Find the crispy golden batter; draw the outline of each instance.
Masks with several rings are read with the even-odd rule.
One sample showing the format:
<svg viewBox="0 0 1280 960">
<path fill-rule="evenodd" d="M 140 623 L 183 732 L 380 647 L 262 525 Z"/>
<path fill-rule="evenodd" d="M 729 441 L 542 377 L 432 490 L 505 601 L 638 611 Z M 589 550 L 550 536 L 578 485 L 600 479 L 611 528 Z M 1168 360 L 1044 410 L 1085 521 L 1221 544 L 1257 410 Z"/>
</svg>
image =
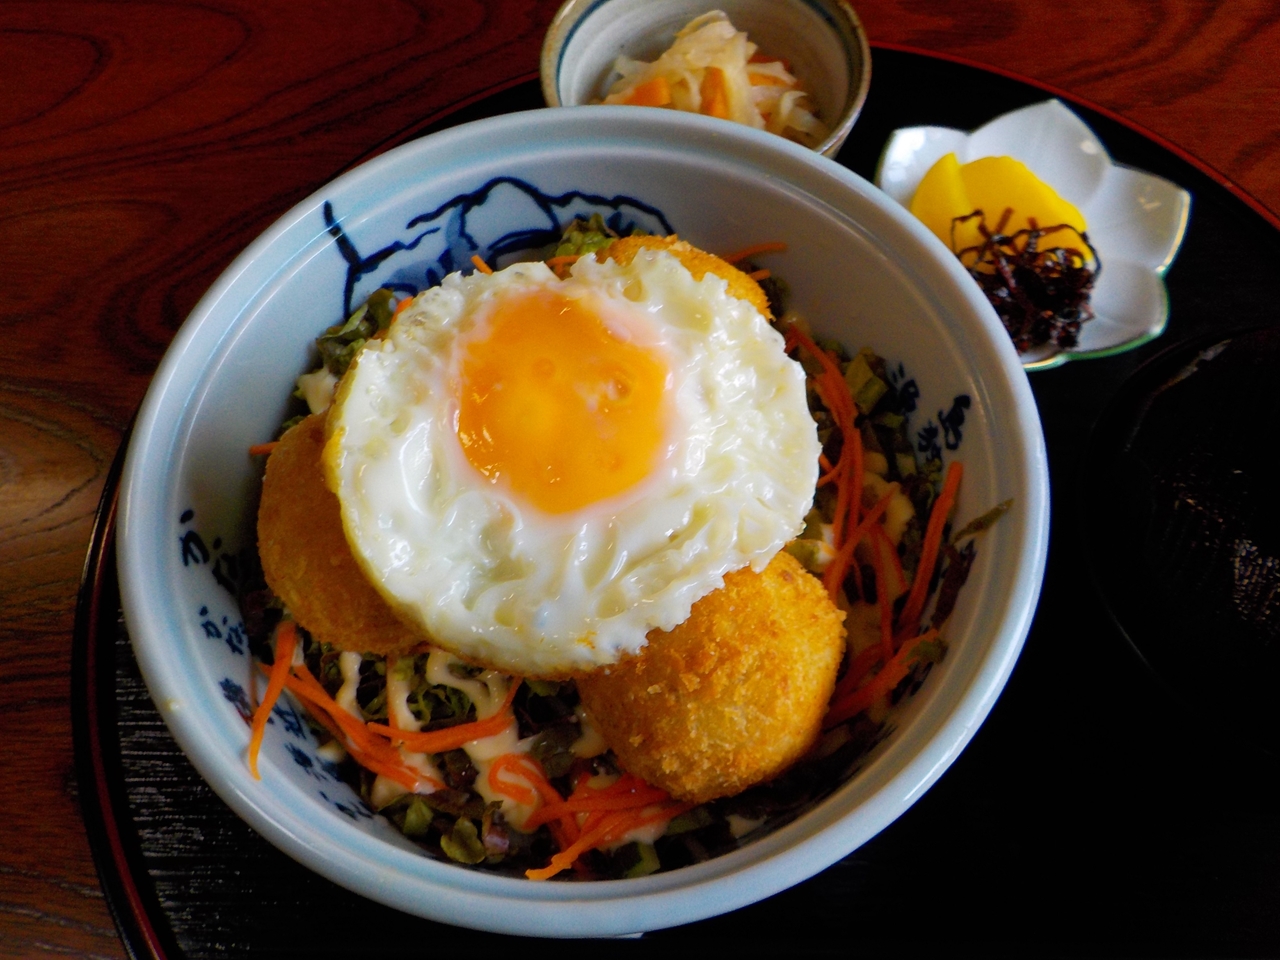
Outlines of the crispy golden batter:
<svg viewBox="0 0 1280 960">
<path fill-rule="evenodd" d="M 668 633 L 653 630 L 641 654 L 577 679 L 583 704 L 625 768 L 678 798 L 698 802 L 735 794 L 756 783 L 771 779 L 802 756 L 817 738 L 844 651 L 843 614 L 834 606 L 821 584 L 792 556 L 782 551 L 760 575 L 747 568 L 725 576 L 725 586 L 695 603 L 690 618 Z"/>
<path fill-rule="evenodd" d="M 709 272 L 727 281 L 729 296 L 749 302 L 767 319 L 772 319 L 767 297 L 757 282 L 745 273 L 717 256 L 703 251 L 673 235 L 668 237 L 646 236 L 631 236 L 618 239 L 596 254 L 599 260 L 612 259 L 625 266 L 630 263 L 639 249 L 665 249 L 679 259 L 697 282 Z"/>
<path fill-rule="evenodd" d="M 318 640 L 343 650 L 384 654 L 400 652 L 424 643 L 424 639 L 399 620 L 364 576 L 352 556 L 342 527 L 338 498 L 326 487 L 321 466 L 321 452 L 325 439 L 325 416 L 314 414 L 287 432 L 268 459 L 258 517 L 259 554 L 267 583 L 300 623 Z"/>
</svg>

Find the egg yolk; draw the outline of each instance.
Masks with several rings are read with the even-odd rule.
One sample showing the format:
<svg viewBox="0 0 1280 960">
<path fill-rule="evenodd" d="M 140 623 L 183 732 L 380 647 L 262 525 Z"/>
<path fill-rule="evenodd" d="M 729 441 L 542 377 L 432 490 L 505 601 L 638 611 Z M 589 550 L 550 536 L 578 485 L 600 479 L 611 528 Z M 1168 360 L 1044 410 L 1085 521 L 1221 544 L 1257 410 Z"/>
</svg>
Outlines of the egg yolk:
<svg viewBox="0 0 1280 960">
<path fill-rule="evenodd" d="M 983 158 L 961 165 L 953 152 L 936 161 L 922 179 L 910 204 L 910 211 L 955 252 L 982 244 L 984 239 L 978 228 L 979 218 L 959 222 L 955 219 L 982 210 L 988 231 L 995 231 L 1007 209 L 1013 212 L 1000 231 L 1006 236 L 1031 227 L 1045 228 L 1066 224 L 1081 232 L 1087 229 L 1084 218 L 1076 207 L 1059 196 L 1053 188 L 1036 177 L 1024 163 L 1007 156 Z"/>
<path fill-rule="evenodd" d="M 470 344 L 463 357 L 459 393 L 458 436 L 469 462 L 493 483 L 503 482 L 545 513 L 558 514 L 575 510 L 624 491 L 651 473 L 664 441 L 666 365 L 651 349 L 617 338 L 592 308 L 592 299 L 572 299 L 548 290 L 506 296 L 494 306 L 484 338 Z"/>
</svg>

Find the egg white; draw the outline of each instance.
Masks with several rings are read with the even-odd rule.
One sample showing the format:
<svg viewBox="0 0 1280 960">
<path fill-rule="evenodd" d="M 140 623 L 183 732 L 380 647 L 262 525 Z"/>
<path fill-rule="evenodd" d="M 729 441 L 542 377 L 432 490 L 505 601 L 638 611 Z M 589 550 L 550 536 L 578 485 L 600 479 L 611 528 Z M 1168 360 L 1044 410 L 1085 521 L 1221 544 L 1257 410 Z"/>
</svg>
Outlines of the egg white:
<svg viewBox="0 0 1280 960">
<path fill-rule="evenodd" d="M 330 414 L 325 466 L 353 553 L 372 582 L 400 615 L 429 634 L 439 645 L 492 667 L 528 676 L 560 676 L 606 664 L 641 648 L 650 629 L 671 629 L 688 617 L 692 603 L 723 584 L 723 574 L 750 564 L 760 570 L 802 527 L 816 484 L 820 447 L 806 401 L 803 372 L 784 352 L 782 338 L 752 305 L 728 295 L 725 281 L 709 273 L 699 282 L 666 251 L 641 250 L 628 266 L 584 256 L 562 282 L 543 263 L 520 263 L 491 274 L 451 275 L 400 313 L 384 340 L 369 343 L 341 383 Z M 459 368 L 466 342 L 483 335 L 486 316 L 501 298 L 541 289 L 587 299 L 612 333 L 643 344 L 661 355 L 671 370 L 668 439 L 650 475 L 620 494 L 567 513 L 548 515 L 483 476 L 467 459 L 457 436 Z"/>
</svg>

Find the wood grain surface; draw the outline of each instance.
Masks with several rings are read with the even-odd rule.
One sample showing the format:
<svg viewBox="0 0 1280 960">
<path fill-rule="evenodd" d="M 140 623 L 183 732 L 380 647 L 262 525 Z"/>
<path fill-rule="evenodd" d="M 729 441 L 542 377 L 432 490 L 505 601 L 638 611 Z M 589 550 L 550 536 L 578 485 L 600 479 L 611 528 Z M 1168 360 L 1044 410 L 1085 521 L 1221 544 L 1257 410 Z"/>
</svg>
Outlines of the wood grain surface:
<svg viewBox="0 0 1280 960">
<path fill-rule="evenodd" d="M 200 295 L 239 251 L 288 207 L 349 166 L 409 137 L 440 114 L 532 74 L 555 0 L 276 0 L 74 2 L 70 0 L 9 0 L 0 6 L 0 356 L 0 730 L 0 957 L 124 957 L 98 884 L 77 805 L 70 723 L 70 649 L 76 592 L 106 468 L 167 344 Z M 872 40 L 957 56 L 1039 80 L 1115 112 L 1212 167 L 1280 215 L 1280 0 L 966 0 L 859 0 L 857 8 Z"/>
</svg>

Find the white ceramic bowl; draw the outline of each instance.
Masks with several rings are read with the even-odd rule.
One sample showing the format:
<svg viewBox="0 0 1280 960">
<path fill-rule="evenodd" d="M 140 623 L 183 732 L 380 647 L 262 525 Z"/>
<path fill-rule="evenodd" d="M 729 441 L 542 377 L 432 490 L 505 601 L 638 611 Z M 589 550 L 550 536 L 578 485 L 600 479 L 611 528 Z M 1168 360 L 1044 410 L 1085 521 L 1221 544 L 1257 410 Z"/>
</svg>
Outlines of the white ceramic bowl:
<svg viewBox="0 0 1280 960">
<path fill-rule="evenodd" d="M 1017 158 L 1082 212 L 1102 268 L 1091 298 L 1096 317 L 1081 326 L 1078 345 L 1064 351 L 1048 343 L 1022 355 L 1027 369 L 1049 369 L 1072 359 L 1104 357 L 1131 350 L 1161 335 L 1167 324 L 1169 306 L 1163 275 L 1173 261 L 1185 233 L 1191 202 L 1189 193 L 1166 179 L 1112 162 L 1104 146 L 1081 119 L 1059 100 L 1050 100 L 1004 114 L 970 133 L 945 127 L 915 127 L 896 130 L 884 148 L 875 183 L 908 208 L 922 178 L 939 158 L 954 151 L 961 164 L 991 155 Z"/>
<path fill-rule="evenodd" d="M 746 32 L 765 54 L 786 60 L 817 108 L 818 115 L 831 131 L 814 150 L 833 157 L 846 139 L 866 99 L 871 77 L 870 47 L 857 15 L 845 0 L 568 0 L 556 14 L 544 40 L 540 70 L 543 94 L 548 106 L 572 106 L 599 103 L 618 76 L 613 67 L 618 56 L 652 62 L 673 43 L 676 32 L 696 17 L 715 9 L 724 11 L 736 28 Z"/>
<path fill-rule="evenodd" d="M 905 810 L 949 765 L 987 714 L 1013 666 L 1036 606 L 1046 552 L 1048 511 L 1046 460 L 1037 412 L 1022 367 L 989 305 L 943 245 L 880 191 L 828 159 L 768 134 L 675 112 L 604 108 L 532 111 L 462 126 L 393 150 L 331 183 L 287 213 L 232 264 L 194 309 L 159 368 L 137 420 L 121 488 L 119 567 L 127 626 L 151 694 L 181 747 L 221 797 L 270 841 L 311 868 L 354 891 L 414 914 L 486 930 L 549 936 L 617 935 L 689 922 L 754 902 L 814 874 L 869 839 Z M 788 252 L 770 255 L 769 266 L 790 282 L 795 306 L 821 333 L 879 350 L 921 391 L 912 429 L 966 462 L 958 516 L 969 519 L 1010 497 L 1015 505 L 984 540 L 948 629 L 952 649 L 915 696 L 899 705 L 889 734 L 848 782 L 793 822 L 710 862 L 630 881 L 539 883 L 496 876 L 426 857 L 334 778 L 288 702 L 269 725 L 257 781 L 246 770 L 248 660 L 240 611 L 230 588 L 253 545 L 260 468 L 246 448 L 274 435 L 315 336 L 381 283 L 424 285 L 478 253 L 496 265 L 555 231 L 575 213 L 602 211 L 620 227 L 673 228 L 698 245 L 723 252 L 764 240 L 786 240 Z M 939 433 L 940 418 L 960 407 L 963 418 Z"/>
</svg>

